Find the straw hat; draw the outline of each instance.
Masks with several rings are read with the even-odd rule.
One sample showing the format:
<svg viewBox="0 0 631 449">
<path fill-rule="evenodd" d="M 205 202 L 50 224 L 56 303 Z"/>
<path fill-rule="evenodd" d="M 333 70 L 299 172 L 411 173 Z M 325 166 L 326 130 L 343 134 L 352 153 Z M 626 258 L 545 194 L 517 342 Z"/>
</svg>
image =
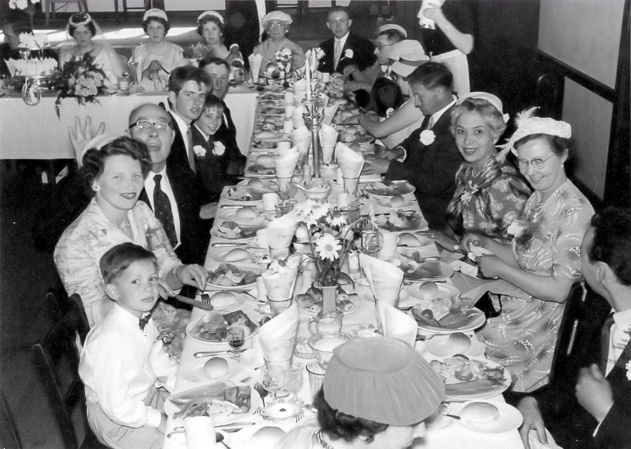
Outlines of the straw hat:
<svg viewBox="0 0 631 449">
<path fill-rule="evenodd" d="M 429 61 L 429 58 L 426 54 L 421 44 L 415 40 L 407 39 L 391 45 L 390 58 L 396 60 L 391 66 L 391 71 L 392 71 L 403 77 L 409 76 L 414 70 L 424 63 Z"/>
<path fill-rule="evenodd" d="M 403 341 L 386 337 L 355 338 L 336 348 L 328 365 L 323 385 L 325 399 L 335 409 L 346 414 L 394 426 L 410 426 L 419 423 L 435 412 L 444 397 L 444 384 L 430 366 L 413 348 Z"/>
<path fill-rule="evenodd" d="M 275 20 L 283 22 L 287 25 L 290 25 L 293 21 L 291 16 L 281 11 L 276 10 L 268 13 L 264 16 L 261 22 L 264 28 L 268 22 Z"/>
</svg>

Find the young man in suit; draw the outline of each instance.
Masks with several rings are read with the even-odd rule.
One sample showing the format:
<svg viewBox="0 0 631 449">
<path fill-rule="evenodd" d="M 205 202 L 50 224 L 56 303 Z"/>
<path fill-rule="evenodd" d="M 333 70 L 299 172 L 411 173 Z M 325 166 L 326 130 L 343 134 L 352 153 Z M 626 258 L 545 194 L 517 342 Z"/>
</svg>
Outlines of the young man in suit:
<svg viewBox="0 0 631 449">
<path fill-rule="evenodd" d="M 129 133 L 132 138 L 142 142 L 147 146 L 152 163 L 150 171 L 144 181 L 144 188 L 139 198 L 150 206 L 161 223 L 177 255 L 185 264 L 196 263 L 203 264 L 209 237 L 209 226 L 200 219 L 200 186 L 195 175 L 187 165 L 167 164 L 175 134 L 169 114 L 158 105 L 148 103 L 138 106 L 129 115 Z"/>
<path fill-rule="evenodd" d="M 563 447 L 569 447 L 594 448 L 618 449 L 631 447 L 631 402 L 631 341 L 631 210 L 609 208 L 592 218 L 591 226 L 585 235 L 581 249 L 582 270 L 586 281 L 593 290 L 607 301 L 612 310 L 601 330 L 599 338 L 592 338 L 590 347 L 582 364 L 589 366 L 579 369 L 576 384 L 565 379 L 554 390 L 522 398 L 518 406 L 525 419 L 520 432 L 526 444 L 530 430 L 535 430 L 539 440 L 545 443 L 544 421 L 550 425 L 553 433 Z M 556 434 L 552 426 L 560 427 L 561 435 Z M 571 441 L 562 441 L 568 434 Z M 556 417 L 550 416 L 553 411 L 558 412 Z"/>
<path fill-rule="evenodd" d="M 191 123 L 198 118 L 201 113 L 206 94 L 210 89 L 211 84 L 205 72 L 196 67 L 188 65 L 174 69 L 170 75 L 168 83 L 168 103 L 166 108 L 171 117 L 175 135 L 168 160 L 169 166 L 187 167 L 192 170 L 196 171 L 193 149 Z"/>
<path fill-rule="evenodd" d="M 448 69 L 441 63 L 428 62 L 414 70 L 407 79 L 416 107 L 420 109 L 425 117 L 420 127 L 398 146 L 387 153 L 385 158 L 376 158 L 366 161 L 376 173 L 385 173 L 386 179 L 395 180 L 405 179 L 416 187 L 415 193 L 424 217 L 431 229 L 442 229 L 446 224 L 446 209 L 455 191 L 455 175 L 462 161 L 451 131 L 451 120 L 450 111 L 456 101 L 451 89 L 453 78 Z"/>
<path fill-rule="evenodd" d="M 320 61 L 318 70 L 322 72 L 331 73 L 337 72 L 347 75 L 357 70 L 364 70 L 373 65 L 376 59 L 374 52 L 374 45 L 368 40 L 350 32 L 352 21 L 349 16 L 347 9 L 342 7 L 335 7 L 330 10 L 327 20 L 327 27 L 334 37 L 319 44 L 320 48 L 324 51 L 324 56 Z"/>
</svg>

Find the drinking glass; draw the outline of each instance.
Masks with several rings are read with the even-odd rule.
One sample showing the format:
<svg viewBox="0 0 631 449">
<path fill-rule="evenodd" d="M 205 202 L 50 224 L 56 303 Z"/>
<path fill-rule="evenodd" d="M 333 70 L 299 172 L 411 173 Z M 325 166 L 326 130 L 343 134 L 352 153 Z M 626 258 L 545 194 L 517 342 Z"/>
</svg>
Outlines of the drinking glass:
<svg viewBox="0 0 631 449">
<path fill-rule="evenodd" d="M 228 328 L 227 341 L 232 350 L 231 351 L 233 360 L 240 361 L 240 348 L 244 345 L 245 341 L 245 332 L 242 326 L 233 326 Z"/>
<path fill-rule="evenodd" d="M 383 247 L 383 235 L 378 231 L 374 229 L 366 229 L 361 232 L 361 249 L 363 253 L 373 256 L 376 256 L 380 252 Z"/>
<path fill-rule="evenodd" d="M 288 379 L 286 384 L 283 390 L 287 391 L 292 398 L 297 401 L 298 395 L 301 390 L 303 386 L 304 368 L 299 366 L 295 366 L 290 369 L 288 375 Z"/>
<path fill-rule="evenodd" d="M 265 360 L 265 365 L 263 373 L 263 378 L 261 384 L 272 396 L 273 401 L 276 401 L 278 393 L 286 384 L 289 378 L 289 374 L 291 367 L 291 359 L 288 360 L 274 361 Z"/>
</svg>

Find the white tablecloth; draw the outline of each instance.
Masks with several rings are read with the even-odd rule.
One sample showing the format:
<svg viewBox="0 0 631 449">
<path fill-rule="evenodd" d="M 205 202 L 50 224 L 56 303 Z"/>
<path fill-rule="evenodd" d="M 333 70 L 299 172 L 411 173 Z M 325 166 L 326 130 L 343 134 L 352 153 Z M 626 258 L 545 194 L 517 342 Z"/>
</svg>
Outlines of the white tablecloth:
<svg viewBox="0 0 631 449">
<path fill-rule="evenodd" d="M 55 96 L 42 97 L 40 104 L 36 106 L 27 106 L 20 97 L 0 97 L 0 159 L 74 159 L 74 154 L 69 140 L 67 126 L 74 126 L 75 116 L 84 117 L 90 115 L 95 127 L 101 122 L 106 123 L 106 133 L 114 135 L 122 135 L 127 128 L 129 112 L 142 103 L 157 103 L 166 101 L 167 94 L 162 92 L 153 92 L 144 94 L 98 97 L 99 104 L 79 105 L 74 97 L 62 100 L 60 119 L 55 114 Z M 248 153 L 255 117 L 257 92 L 244 87 L 232 88 L 224 100 L 230 109 L 237 131 L 237 143 L 244 154 Z"/>
</svg>

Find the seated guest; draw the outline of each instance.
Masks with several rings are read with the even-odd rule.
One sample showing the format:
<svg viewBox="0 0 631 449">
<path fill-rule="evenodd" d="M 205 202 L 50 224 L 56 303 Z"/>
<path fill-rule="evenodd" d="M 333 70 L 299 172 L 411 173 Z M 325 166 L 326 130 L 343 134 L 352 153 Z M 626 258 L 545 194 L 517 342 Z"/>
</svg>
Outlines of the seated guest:
<svg viewBox="0 0 631 449">
<path fill-rule="evenodd" d="M 101 67 L 112 84 L 116 85 L 124 70 L 118 56 L 114 50 L 108 45 L 106 40 L 102 40 L 98 43 L 92 40 L 97 33 L 97 25 L 87 12 L 81 12 L 72 15 L 69 19 L 68 24 L 68 32 L 75 42 L 74 45 L 62 47 L 59 54 L 59 65 L 61 69 L 66 62 L 74 59 L 83 57 L 86 54 L 90 54 L 94 59 L 94 64 Z"/>
<path fill-rule="evenodd" d="M 225 18 L 226 16 L 224 31 L 227 44 L 237 44 L 242 52 L 247 55 L 251 54 L 255 46 L 259 44 L 262 32 L 260 23 L 260 19 L 265 15 L 265 6 L 254 0 L 241 0 L 236 2 L 232 1 L 225 2 Z M 247 57 L 244 63 L 249 68 Z M 261 6 L 263 9 L 262 13 L 258 12 Z"/>
<path fill-rule="evenodd" d="M 179 46 L 167 40 L 166 36 L 170 27 L 167 15 L 162 9 L 151 9 L 145 12 L 142 25 L 145 32 L 149 37 L 149 40 L 134 48 L 132 59 L 138 63 L 137 70 L 137 77 L 139 84 L 147 90 L 153 90 L 157 87 L 154 84 L 154 79 L 158 78 L 159 86 L 166 85 L 170 71 L 176 67 L 188 63 L 183 57 L 183 49 Z"/>
<path fill-rule="evenodd" d="M 225 59 L 228 55 L 228 50 L 224 44 L 223 34 L 224 20 L 222 16 L 215 11 L 205 11 L 197 18 L 197 32 L 202 38 L 202 42 L 198 42 L 189 47 L 185 51 L 184 56 L 191 59 L 198 60 L 207 57 L 217 57 Z"/>
<path fill-rule="evenodd" d="M 444 396 L 444 384 L 426 361 L 410 346 L 401 340 L 385 337 L 353 339 L 336 348 L 327 368 L 322 387 L 315 397 L 313 406 L 317 409 L 317 426 L 300 426 L 290 431 L 276 447 L 282 449 L 334 448 L 373 448 L 404 449 L 410 447 L 415 439 L 425 435 L 424 421 L 436 412 Z"/>
<path fill-rule="evenodd" d="M 305 54 L 302 48 L 286 37 L 292 22 L 292 17 L 282 11 L 273 11 L 263 16 L 262 23 L 268 38 L 254 48 L 253 54 L 260 54 L 262 57 L 261 74 L 265 73 L 269 66 L 276 66 L 276 53 L 284 49 L 290 49 L 292 57 L 292 68 L 296 69 L 304 66 L 305 62 Z"/>
<path fill-rule="evenodd" d="M 452 132 L 461 155 L 465 159 L 456 175 L 456 191 L 448 207 L 448 221 L 451 231 L 460 236 L 467 232 L 477 232 L 499 241 L 509 241 L 507 229 L 514 220 L 520 216 L 525 203 L 531 192 L 524 179 L 511 164 L 498 155 L 495 145 L 505 129 L 508 116 L 503 114 L 501 100 L 494 95 L 483 92 L 473 92 L 461 98 L 451 112 L 451 120 Z"/>
<path fill-rule="evenodd" d="M 420 127 L 398 146 L 393 151 L 392 155 L 387 158 L 368 159 L 367 163 L 378 173 L 385 173 L 387 179 L 395 180 L 405 179 L 416 187 L 415 194 L 424 217 L 431 229 L 442 229 L 446 222 L 446 210 L 455 190 L 455 174 L 462 161 L 450 129 L 450 110 L 456 102 L 451 89 L 452 75 L 443 64 L 429 62 L 416 69 L 407 79 L 414 97 L 414 104 L 426 116 Z"/>
<path fill-rule="evenodd" d="M 486 348 L 486 357 L 504 366 L 512 373 L 512 391 L 529 392 L 548 384 L 557 336 L 567 297 L 572 284 L 581 280 L 580 246 L 590 218 L 594 212 L 588 200 L 566 177 L 564 166 L 569 154 L 568 141 L 571 135 L 570 124 L 548 118 L 531 117 L 529 111 L 516 119 L 518 126 L 507 145 L 517 156 L 519 169 L 535 191 L 527 201 L 520 218 L 514 221 L 506 232 L 514 237 L 512 244 L 503 244 L 480 234 L 466 234 L 461 242 L 462 248 L 469 250 L 472 244 L 485 248 L 492 253 L 477 258 L 479 270 L 485 277 L 503 279 L 523 291 L 523 295 L 501 296 L 502 311 L 498 317 L 489 319 L 477 335 Z"/>
<path fill-rule="evenodd" d="M 193 132 L 193 142 L 196 159 L 197 173 L 204 188 L 204 202 L 217 201 L 224 186 L 238 183 L 238 177 L 243 171 L 245 159 L 237 147 L 234 139 L 222 138 L 216 134 L 222 124 L 224 112 L 222 100 L 210 93 L 206 98 L 202 114 L 194 123 Z"/>
<path fill-rule="evenodd" d="M 108 250 L 101 258 L 99 264 L 106 292 L 114 305 L 105 318 L 94 327 L 87 336 L 80 359 L 79 374 L 85 386 L 88 422 L 98 440 L 109 447 L 125 449 L 150 448 L 162 448 L 166 424 L 166 417 L 163 408 L 168 392 L 163 388 L 158 388 L 157 378 L 162 377 L 161 383 L 172 389 L 175 385 L 176 364 L 163 349 L 151 312 L 159 297 L 159 272 L 157 260 L 153 253 L 140 246 L 129 243 L 122 243 Z"/>
<path fill-rule="evenodd" d="M 144 181 L 144 187 L 139 198 L 147 204 L 161 223 L 178 258 L 184 263 L 203 263 L 209 239 L 209 224 L 201 221 L 199 217 L 202 195 L 201 188 L 195 174 L 186 166 L 168 165 L 167 160 L 171 150 L 174 134 L 169 114 L 160 106 L 148 103 L 138 106 L 129 115 L 129 134 L 135 140 L 143 143 L 147 146 L 152 165 Z"/>
<path fill-rule="evenodd" d="M 152 250 L 157 257 L 162 295 L 167 296 L 167 289 L 177 289 L 186 284 L 204 288 L 207 276 L 206 272 L 200 265 L 183 265 L 176 256 L 162 226 L 145 203 L 137 201 L 144 186 L 144 179 L 151 165 L 146 145 L 126 137 L 120 137 L 105 145 L 100 150 L 92 149 L 85 153 L 81 171 L 87 184 L 94 191 L 94 196 L 88 206 L 64 232 L 55 248 L 54 259 L 61 280 L 69 296 L 77 292 L 81 297 L 91 327 L 102 319 L 114 305 L 107 297 L 102 279 L 99 273 L 98 262 L 104 253 L 115 245 L 126 242 L 132 242 Z"/>
<path fill-rule="evenodd" d="M 319 47 L 324 51 L 324 55 L 319 64 L 318 70 L 327 73 L 334 73 L 334 72 L 346 74 L 346 66 L 351 73 L 357 70 L 363 71 L 375 63 L 376 58 L 374 53 L 375 49 L 373 44 L 368 40 L 349 32 L 352 22 L 349 16 L 347 9 L 342 7 L 333 7 L 329 12 L 327 20 L 327 27 L 333 36 L 332 38 L 319 44 Z"/>
<path fill-rule="evenodd" d="M 169 165 L 187 166 L 194 171 L 196 171 L 193 149 L 191 123 L 198 118 L 201 113 L 206 94 L 210 89 L 211 84 L 205 72 L 193 66 L 183 66 L 175 69 L 170 73 L 169 84 L 168 102 L 165 106 L 171 116 L 175 135 L 168 161 Z"/>
<path fill-rule="evenodd" d="M 610 208 L 594 216 L 583 240 L 581 250 L 582 268 L 585 279 L 591 288 L 605 299 L 612 309 L 599 338 L 590 340 L 582 366 L 591 365 L 580 370 L 576 383 L 564 379 L 555 390 L 523 398 L 518 406 L 525 419 L 520 432 L 526 444 L 530 430 L 535 430 L 537 439 L 547 444 L 544 428 L 544 422 L 549 425 L 555 439 L 565 447 L 571 447 L 578 440 L 585 447 L 611 448 L 619 449 L 631 447 L 631 437 L 627 426 L 631 425 L 631 410 L 626 400 L 631 394 L 631 383 L 628 364 L 631 359 L 631 346 L 629 330 L 631 323 L 631 214 L 629 210 Z M 559 422 L 565 426 L 559 429 Z M 565 442 L 563 436 L 570 438 Z"/>
</svg>

